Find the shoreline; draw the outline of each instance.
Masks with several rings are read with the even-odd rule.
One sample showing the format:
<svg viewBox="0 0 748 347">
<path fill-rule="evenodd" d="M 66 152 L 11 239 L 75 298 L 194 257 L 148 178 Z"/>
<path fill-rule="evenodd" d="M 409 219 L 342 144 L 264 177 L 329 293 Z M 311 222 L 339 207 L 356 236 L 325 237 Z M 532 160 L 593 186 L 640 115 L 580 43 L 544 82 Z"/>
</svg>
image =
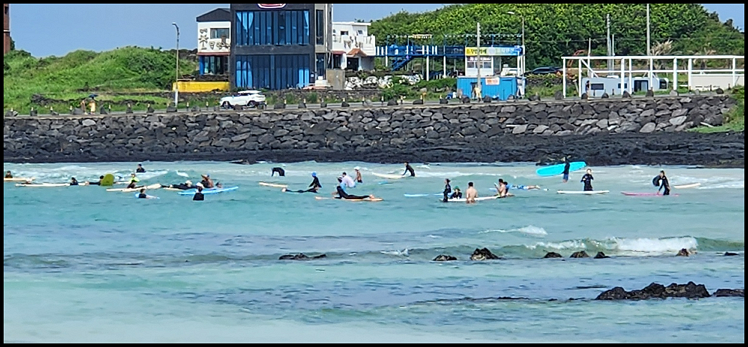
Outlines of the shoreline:
<svg viewBox="0 0 748 347">
<path fill-rule="evenodd" d="M 405 146 L 379 146 L 356 150 L 336 149 L 239 150 L 228 152 L 225 148 L 211 152 L 165 153 L 119 152 L 115 149 L 101 151 L 105 154 L 98 156 L 88 152 L 82 152 L 76 155 L 62 154 L 30 157 L 10 156 L 4 150 L 4 163 L 112 162 L 163 161 L 244 161 L 247 165 L 261 161 L 278 162 L 301 162 L 305 161 L 330 162 L 358 161 L 387 164 L 411 162 L 519 162 L 554 163 L 567 154 L 571 160 L 584 160 L 591 166 L 628 165 L 694 165 L 706 167 L 733 168 L 744 168 L 744 132 L 712 133 L 708 134 L 685 132 L 660 132 L 647 134 L 639 133 L 572 135 L 564 136 L 506 135 L 494 140 L 453 141 L 445 138 L 441 145 L 436 140 Z"/>
</svg>

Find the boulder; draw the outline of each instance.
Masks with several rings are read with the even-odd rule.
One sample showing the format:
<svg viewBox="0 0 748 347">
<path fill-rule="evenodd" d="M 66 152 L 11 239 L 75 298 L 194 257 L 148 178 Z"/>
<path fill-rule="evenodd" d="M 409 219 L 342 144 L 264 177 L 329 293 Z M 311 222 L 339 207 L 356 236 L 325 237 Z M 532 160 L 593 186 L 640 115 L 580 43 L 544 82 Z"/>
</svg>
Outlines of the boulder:
<svg viewBox="0 0 748 347">
<path fill-rule="evenodd" d="M 714 292 L 713 296 L 718 297 L 744 297 L 744 289 L 718 289 L 718 290 Z"/>
<path fill-rule="evenodd" d="M 602 252 L 597 252 L 596 256 L 593 258 L 596 259 L 608 258 L 610 257 L 606 255 Z"/>
<path fill-rule="evenodd" d="M 469 259 L 476 261 L 480 261 L 490 259 L 500 259 L 499 257 L 494 254 L 489 250 L 485 248 L 480 249 L 476 248 Z"/>
<path fill-rule="evenodd" d="M 610 290 L 604 292 L 598 295 L 594 300 L 637 300 L 673 298 L 678 297 L 692 299 L 704 298 L 712 296 L 708 292 L 703 284 L 696 285 L 693 281 L 686 284 L 679 284 L 673 283 L 666 287 L 662 284 L 652 283 L 646 287 L 640 290 L 626 291 L 621 287 L 616 287 Z"/>
<path fill-rule="evenodd" d="M 558 254 L 560 253 L 553 252 L 549 252 L 542 258 L 562 258 L 562 255 Z"/>
<path fill-rule="evenodd" d="M 589 255 L 584 251 L 578 251 L 571 254 L 570 258 L 589 258 Z"/>
<path fill-rule="evenodd" d="M 648 122 L 650 123 L 646 123 L 639 131 L 641 133 L 651 133 L 655 131 L 656 127 L 656 123 L 652 122 Z"/>
<path fill-rule="evenodd" d="M 453 256 L 449 255 L 445 255 L 441 254 L 443 255 L 439 255 L 432 260 L 435 261 L 452 261 L 457 260 L 457 258 Z"/>
<path fill-rule="evenodd" d="M 279 260 L 306 260 L 317 259 L 326 258 L 326 254 L 321 254 L 316 256 L 310 257 L 302 253 L 300 253 L 295 255 L 291 254 L 283 255 L 279 257 Z"/>
</svg>

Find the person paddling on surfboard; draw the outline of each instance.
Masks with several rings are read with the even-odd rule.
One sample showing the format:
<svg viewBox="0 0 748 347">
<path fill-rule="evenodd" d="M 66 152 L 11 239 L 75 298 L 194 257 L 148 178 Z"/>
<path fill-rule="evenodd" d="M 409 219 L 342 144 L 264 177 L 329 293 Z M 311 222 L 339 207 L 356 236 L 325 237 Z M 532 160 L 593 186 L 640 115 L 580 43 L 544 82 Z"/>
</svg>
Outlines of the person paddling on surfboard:
<svg viewBox="0 0 748 347">
<path fill-rule="evenodd" d="M 70 185 L 72 186 L 76 186 L 80 184 L 79 183 L 76 179 L 75 177 L 71 177 Z"/>
<path fill-rule="evenodd" d="M 406 173 L 410 172 L 410 176 L 413 177 L 415 177 L 416 176 L 414 170 L 411 165 L 407 162 L 405 162 L 405 170 L 402 175 L 403 176 L 405 176 Z"/>
<path fill-rule="evenodd" d="M 565 163 L 563 173 L 563 181 L 564 183 L 568 182 L 569 175 L 570 169 L 570 162 L 568 161 L 566 155 L 563 159 L 563 160 Z"/>
<path fill-rule="evenodd" d="M 145 173 L 146 171 L 142 166 L 142 164 L 138 164 L 136 170 L 137 173 Z"/>
<path fill-rule="evenodd" d="M 445 179 L 445 187 L 443 193 L 443 202 L 448 202 L 449 196 L 449 195 L 452 191 L 450 183 L 451 182 L 450 179 Z"/>
<path fill-rule="evenodd" d="M 130 178 L 129 183 L 127 187 L 129 189 L 134 189 L 139 181 L 139 179 L 137 178 L 135 173 L 132 173 Z"/>
<path fill-rule="evenodd" d="M 317 193 L 318 189 L 322 187 L 317 176 L 316 172 L 312 172 L 313 181 L 309 185 L 308 189 L 304 190 L 300 190 L 292 191 L 294 190 L 289 190 L 286 188 L 282 188 L 282 192 L 304 193 L 309 192 L 313 193 Z"/>
<path fill-rule="evenodd" d="M 660 190 L 664 189 L 663 195 L 670 195 L 670 188 L 669 181 L 666 176 L 664 170 L 661 170 L 658 176 L 656 176 L 653 180 L 653 184 L 657 187 L 659 184 L 658 193 L 659 195 Z"/>
<path fill-rule="evenodd" d="M 335 199 L 355 199 L 360 200 L 370 198 L 368 199 L 373 199 L 377 198 L 373 195 L 363 196 L 353 195 L 347 194 L 341 186 L 343 181 L 342 177 L 338 177 L 337 180 L 338 180 L 338 184 L 336 188 L 336 192 L 332 194 Z"/>
<path fill-rule="evenodd" d="M 183 183 L 174 184 L 168 185 L 162 185 L 162 188 L 174 188 L 184 190 L 193 189 L 197 188 L 196 186 L 192 184 L 192 181 L 188 180 L 187 180 Z"/>
<path fill-rule="evenodd" d="M 588 168 L 582 178 L 580 182 L 584 182 L 584 191 L 593 191 L 593 188 L 591 184 L 592 180 L 594 179 L 592 175 L 592 170 Z"/>
<path fill-rule="evenodd" d="M 99 177 L 99 181 L 89 182 L 85 182 L 89 185 L 100 185 L 102 180 L 104 179 L 104 176 L 103 175 Z"/>
</svg>

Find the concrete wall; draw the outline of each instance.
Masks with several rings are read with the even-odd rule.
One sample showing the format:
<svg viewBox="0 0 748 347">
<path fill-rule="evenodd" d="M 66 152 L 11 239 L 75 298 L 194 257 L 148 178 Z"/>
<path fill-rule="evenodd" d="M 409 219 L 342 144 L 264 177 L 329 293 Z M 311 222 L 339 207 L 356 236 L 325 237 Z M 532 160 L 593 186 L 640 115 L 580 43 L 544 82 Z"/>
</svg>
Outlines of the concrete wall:
<svg viewBox="0 0 748 347">
<path fill-rule="evenodd" d="M 723 114 L 736 102 L 726 95 L 582 101 L 520 102 L 433 106 L 406 105 L 368 109 L 325 109 L 277 110 L 184 114 L 78 116 L 10 117 L 4 118 L 4 156 L 9 157 L 29 157 L 70 155 L 80 157 L 89 153 L 101 159 L 105 153 L 247 153 L 258 150 L 327 149 L 352 153 L 385 148 L 399 149 L 429 144 L 482 143 L 516 137 L 556 137 L 575 134 L 680 132 L 704 123 L 719 125 L 723 123 Z"/>
</svg>

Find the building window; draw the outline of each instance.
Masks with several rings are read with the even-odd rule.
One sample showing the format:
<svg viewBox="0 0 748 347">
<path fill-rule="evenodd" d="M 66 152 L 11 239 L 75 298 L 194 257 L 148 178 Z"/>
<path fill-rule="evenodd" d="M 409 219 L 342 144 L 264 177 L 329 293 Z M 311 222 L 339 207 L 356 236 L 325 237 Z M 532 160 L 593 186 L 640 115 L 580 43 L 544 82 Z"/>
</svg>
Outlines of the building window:
<svg viewBox="0 0 748 347">
<path fill-rule="evenodd" d="M 325 44 L 324 39 L 324 11 L 322 10 L 316 10 L 315 22 L 316 44 L 319 45 L 323 45 Z"/>
<path fill-rule="evenodd" d="M 210 31 L 210 38 L 213 39 L 220 39 L 225 36 L 228 40 L 230 37 L 230 29 L 228 28 L 211 28 Z"/>
<path fill-rule="evenodd" d="M 360 35 L 363 35 L 363 30 L 359 30 L 356 32 Z"/>
<path fill-rule="evenodd" d="M 596 84 L 591 84 L 590 89 L 593 90 L 604 90 L 604 84 L 600 83 L 594 83 Z"/>
<path fill-rule="evenodd" d="M 235 24 L 235 35 L 234 40 L 237 46 L 272 45 L 310 45 L 310 24 L 309 11 L 293 10 L 288 11 L 237 11 L 237 16 Z"/>
<path fill-rule="evenodd" d="M 348 31 L 341 31 L 341 36 L 348 35 L 349 34 Z"/>
<path fill-rule="evenodd" d="M 316 54 L 316 75 L 319 76 L 326 76 L 326 70 L 325 72 L 326 64 L 326 55 L 324 54 Z"/>
<path fill-rule="evenodd" d="M 306 54 L 294 55 L 282 55 L 273 54 L 269 55 L 236 55 L 235 84 L 236 88 L 254 89 L 258 89 L 262 88 L 272 90 L 277 90 L 291 88 L 300 88 L 306 86 L 310 83 L 311 69 L 310 71 L 311 56 Z"/>
</svg>

